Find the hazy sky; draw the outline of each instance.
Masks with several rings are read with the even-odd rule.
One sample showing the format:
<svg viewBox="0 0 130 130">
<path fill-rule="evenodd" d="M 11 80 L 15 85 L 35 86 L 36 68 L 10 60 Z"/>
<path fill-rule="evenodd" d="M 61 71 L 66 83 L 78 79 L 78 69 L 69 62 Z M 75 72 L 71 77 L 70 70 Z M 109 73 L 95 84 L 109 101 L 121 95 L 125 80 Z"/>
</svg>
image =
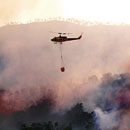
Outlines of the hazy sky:
<svg viewBox="0 0 130 130">
<path fill-rule="evenodd" d="M 76 18 L 88 20 L 93 20 L 105 22 L 107 21 L 118 22 L 130 23 L 130 16 L 129 18 L 130 7 L 129 9 L 130 1 L 128 0 L 26 0 L 0 0 L 0 21 L 1 23 L 15 20 L 24 22 L 38 18 L 52 18 L 56 17 L 69 18 Z"/>
</svg>

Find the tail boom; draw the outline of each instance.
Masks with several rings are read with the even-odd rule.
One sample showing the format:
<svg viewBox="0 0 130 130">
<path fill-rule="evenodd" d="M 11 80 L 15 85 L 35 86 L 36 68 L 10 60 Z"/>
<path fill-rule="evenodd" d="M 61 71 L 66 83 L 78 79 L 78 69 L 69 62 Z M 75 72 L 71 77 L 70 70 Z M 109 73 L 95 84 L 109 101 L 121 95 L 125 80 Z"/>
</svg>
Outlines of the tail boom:
<svg viewBox="0 0 130 130">
<path fill-rule="evenodd" d="M 68 41 L 75 40 L 78 40 L 82 38 L 82 35 L 81 35 L 77 38 L 68 38 L 67 42 Z"/>
</svg>

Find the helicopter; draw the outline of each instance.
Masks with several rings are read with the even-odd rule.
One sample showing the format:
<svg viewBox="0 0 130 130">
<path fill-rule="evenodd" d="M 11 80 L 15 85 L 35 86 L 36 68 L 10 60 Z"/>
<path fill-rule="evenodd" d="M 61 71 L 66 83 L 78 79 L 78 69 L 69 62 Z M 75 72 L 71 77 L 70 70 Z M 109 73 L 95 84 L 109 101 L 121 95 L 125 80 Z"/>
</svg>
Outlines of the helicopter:
<svg viewBox="0 0 130 130">
<path fill-rule="evenodd" d="M 58 42 L 62 44 L 62 42 L 64 42 L 74 40 L 78 40 L 82 38 L 82 33 L 79 37 L 75 38 L 67 38 L 67 36 L 60 36 L 63 34 L 63 35 L 70 34 L 72 33 L 58 33 L 60 35 L 57 37 L 55 37 L 50 40 L 52 41 L 56 44 Z"/>
<path fill-rule="evenodd" d="M 65 70 L 63 58 L 62 53 L 62 46 L 61 46 L 63 42 L 75 40 L 78 40 L 82 38 L 82 33 L 79 37 L 75 38 L 67 38 L 67 36 L 63 36 L 61 35 L 72 34 L 70 33 L 57 33 L 60 35 L 57 37 L 55 37 L 50 40 L 55 43 L 55 44 L 60 43 L 60 47 L 61 59 L 62 67 L 61 68 L 61 72 L 64 72 Z"/>
</svg>

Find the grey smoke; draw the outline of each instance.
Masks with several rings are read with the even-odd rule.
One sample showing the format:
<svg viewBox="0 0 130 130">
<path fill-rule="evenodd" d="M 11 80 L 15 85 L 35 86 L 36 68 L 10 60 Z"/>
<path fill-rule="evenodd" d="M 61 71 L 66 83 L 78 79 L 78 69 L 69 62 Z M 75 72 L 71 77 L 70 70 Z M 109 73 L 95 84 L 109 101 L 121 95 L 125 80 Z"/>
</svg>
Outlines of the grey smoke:
<svg viewBox="0 0 130 130">
<path fill-rule="evenodd" d="M 103 117 L 107 118 L 106 121 L 111 121 L 112 118 L 115 122 L 111 128 L 116 126 L 113 126 L 121 120 L 115 120 L 117 115 L 122 112 L 116 108 L 116 110 L 109 114 L 111 115 L 105 113 L 106 110 L 111 109 L 111 105 L 109 109 L 107 106 L 108 104 L 115 105 L 115 99 L 109 99 L 109 97 L 117 92 L 129 81 L 124 74 L 122 77 L 118 74 L 124 72 L 125 68 L 123 68 L 124 64 L 128 61 L 129 55 L 129 44 L 130 40 L 129 35 L 130 31 L 129 26 L 102 25 L 88 26 L 74 24 L 67 22 L 49 21 L 51 22 L 36 23 L 21 25 L 16 25 L 1 27 L 0 30 L 0 41 L 1 45 L 0 50 L 0 87 L 3 92 L 1 100 L 5 104 L 2 106 L 8 110 L 15 111 L 14 115 L 1 115 L 1 120 L 4 120 L 1 124 L 1 128 L 5 128 L 7 123 L 9 127 L 14 124 L 18 117 L 21 117 L 20 122 L 24 117 L 24 120 L 30 120 L 30 116 L 28 113 L 32 106 L 37 106 L 40 100 L 44 97 L 54 97 L 54 104 L 51 108 L 52 112 L 56 112 L 63 111 L 70 108 L 74 104 L 78 102 L 83 102 L 87 111 L 94 111 L 98 113 L 101 120 L 100 124 L 102 129 L 107 125 L 102 122 L 104 118 Z M 74 33 L 70 37 L 75 37 L 79 36 L 82 31 L 83 33 L 83 37 L 81 40 L 72 42 L 67 42 L 63 44 L 63 55 L 66 69 L 66 73 L 61 73 L 60 70 L 61 65 L 60 61 L 60 57 L 59 46 L 52 43 L 50 39 L 56 35 L 54 34 L 49 34 L 49 30 L 55 31 L 66 32 L 70 32 Z M 27 116 L 23 117 L 19 115 L 20 111 L 27 111 Z M 122 119 L 127 121 L 127 116 L 122 116 Z M 107 72 L 113 73 L 106 75 L 102 75 Z M 117 81 L 118 78 L 119 83 L 113 81 Z M 41 117 L 37 117 L 37 121 L 38 119 Z M 118 73 L 116 75 L 112 75 Z M 33 114 L 35 115 L 35 111 Z M 126 80 L 127 82 L 123 81 Z"/>
</svg>

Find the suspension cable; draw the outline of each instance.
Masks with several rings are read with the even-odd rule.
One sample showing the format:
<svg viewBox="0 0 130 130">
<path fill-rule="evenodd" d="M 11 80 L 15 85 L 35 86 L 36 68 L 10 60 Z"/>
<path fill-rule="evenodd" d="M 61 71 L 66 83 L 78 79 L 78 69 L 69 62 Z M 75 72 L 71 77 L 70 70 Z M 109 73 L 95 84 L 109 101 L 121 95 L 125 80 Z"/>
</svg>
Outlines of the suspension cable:
<svg viewBox="0 0 130 130">
<path fill-rule="evenodd" d="M 60 48 L 61 60 L 62 68 L 61 66 L 61 71 L 64 72 L 65 71 L 64 64 L 63 56 L 62 51 L 62 43 L 60 43 Z"/>
</svg>

